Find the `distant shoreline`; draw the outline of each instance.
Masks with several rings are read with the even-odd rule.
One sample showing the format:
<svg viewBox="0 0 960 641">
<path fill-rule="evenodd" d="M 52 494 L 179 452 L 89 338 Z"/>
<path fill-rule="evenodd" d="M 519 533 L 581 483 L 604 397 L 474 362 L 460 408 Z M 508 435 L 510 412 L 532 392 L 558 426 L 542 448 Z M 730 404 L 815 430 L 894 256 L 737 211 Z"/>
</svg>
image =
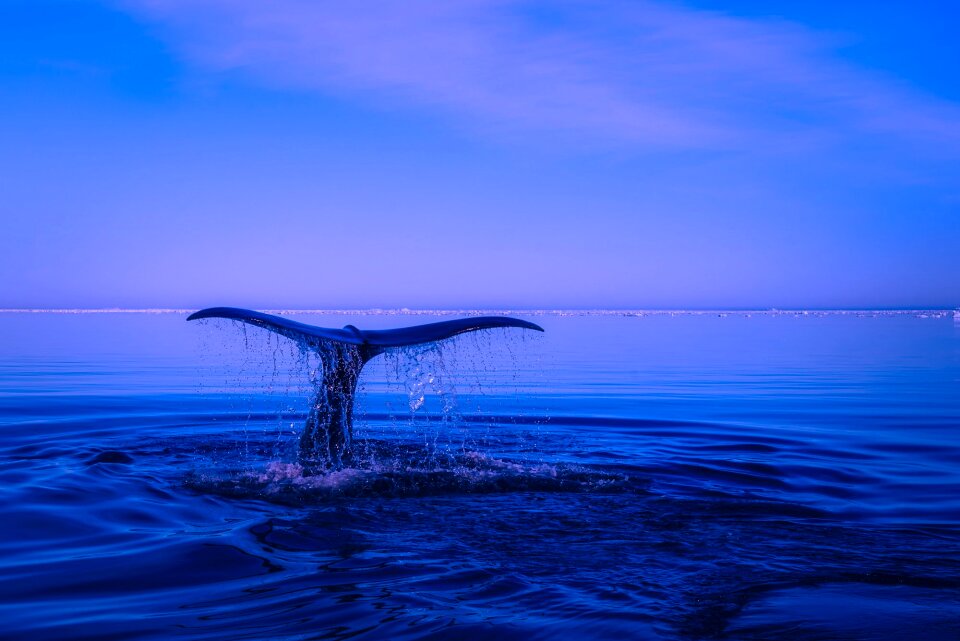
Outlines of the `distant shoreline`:
<svg viewBox="0 0 960 641">
<path fill-rule="evenodd" d="M 688 310 L 682 309 L 503 309 L 385 309 L 369 308 L 365 309 L 267 309 L 262 311 L 274 314 L 353 315 L 427 316 L 520 314 L 530 316 L 631 316 L 635 317 L 656 316 L 815 316 L 912 316 L 942 318 L 957 314 L 958 310 L 951 308 L 892 309 L 775 309 L 755 310 L 733 309 Z M 197 310 L 191 308 L 10 308 L 0 310 L 0 314 L 187 314 Z"/>
</svg>

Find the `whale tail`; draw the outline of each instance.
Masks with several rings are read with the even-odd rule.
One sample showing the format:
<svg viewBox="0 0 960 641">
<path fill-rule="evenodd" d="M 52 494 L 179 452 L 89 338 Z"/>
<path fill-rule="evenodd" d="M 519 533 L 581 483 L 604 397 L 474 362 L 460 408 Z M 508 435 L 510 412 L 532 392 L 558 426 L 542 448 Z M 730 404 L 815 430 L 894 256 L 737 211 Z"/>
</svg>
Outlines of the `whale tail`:
<svg viewBox="0 0 960 641">
<path fill-rule="evenodd" d="M 338 329 L 318 327 L 255 311 L 228 307 L 217 307 L 201 310 L 190 315 L 187 320 L 218 318 L 235 320 L 273 331 L 313 350 L 319 355 L 323 368 L 323 378 L 313 401 L 300 442 L 299 456 L 302 462 L 333 467 L 341 466 L 351 456 L 353 402 L 361 370 L 368 361 L 388 349 L 435 342 L 468 332 L 501 327 L 515 327 L 540 331 L 544 330 L 534 323 L 507 317 L 490 316 L 459 319 L 388 330 L 361 330 L 351 325 Z"/>
</svg>

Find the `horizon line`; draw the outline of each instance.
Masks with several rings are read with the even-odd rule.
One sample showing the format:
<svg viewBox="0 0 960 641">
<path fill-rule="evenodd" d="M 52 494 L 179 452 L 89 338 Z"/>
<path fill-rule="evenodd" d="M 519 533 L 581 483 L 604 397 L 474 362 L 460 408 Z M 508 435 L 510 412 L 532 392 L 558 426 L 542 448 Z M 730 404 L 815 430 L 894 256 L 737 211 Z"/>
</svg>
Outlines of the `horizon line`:
<svg viewBox="0 0 960 641">
<path fill-rule="evenodd" d="M 281 314 L 384 315 L 426 315 L 522 313 L 532 315 L 553 315 L 576 314 L 588 315 L 691 314 L 805 314 L 885 313 L 889 314 L 960 313 L 960 307 L 926 307 L 908 308 L 904 307 L 850 308 L 783 307 L 757 308 L 536 308 L 382 308 L 371 307 L 367 308 L 277 308 L 259 310 L 266 313 Z M 121 313 L 164 314 L 185 314 L 194 312 L 197 308 L 133 308 L 112 307 L 108 308 L 0 308 L 0 313 L 94 314 Z"/>
</svg>

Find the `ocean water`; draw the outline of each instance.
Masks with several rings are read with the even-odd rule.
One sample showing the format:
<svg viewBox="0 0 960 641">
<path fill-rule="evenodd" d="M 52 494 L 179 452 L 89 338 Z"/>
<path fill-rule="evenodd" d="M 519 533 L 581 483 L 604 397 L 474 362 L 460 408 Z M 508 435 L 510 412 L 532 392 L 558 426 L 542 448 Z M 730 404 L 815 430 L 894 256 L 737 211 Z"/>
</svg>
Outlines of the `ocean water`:
<svg viewBox="0 0 960 641">
<path fill-rule="evenodd" d="M 378 357 L 364 370 L 356 408 L 357 458 L 350 467 L 326 473 L 299 467 L 295 453 L 318 363 L 285 338 L 227 321 L 187 322 L 181 313 L 2 313 L 0 328 L 0 637 L 12 639 L 696 639 L 960 639 L 960 325 L 951 314 L 516 314 L 544 326 L 545 333 L 498 329 Z M 293 318 L 322 326 L 394 327 L 437 320 L 425 315 L 306 314 Z"/>
</svg>

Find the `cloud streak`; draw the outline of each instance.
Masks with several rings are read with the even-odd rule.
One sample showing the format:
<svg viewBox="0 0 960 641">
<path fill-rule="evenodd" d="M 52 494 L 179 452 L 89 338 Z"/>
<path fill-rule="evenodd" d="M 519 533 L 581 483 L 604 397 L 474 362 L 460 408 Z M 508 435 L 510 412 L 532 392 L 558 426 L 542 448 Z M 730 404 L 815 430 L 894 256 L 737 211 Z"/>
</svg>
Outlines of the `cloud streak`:
<svg viewBox="0 0 960 641">
<path fill-rule="evenodd" d="M 792 23 L 744 19 L 657 2 L 548 3 L 502 0 L 461 0 L 447 3 L 412 0 L 330 1 L 292 0 L 124 0 L 124 6 L 160 24 L 188 61 L 212 72 L 242 72 L 274 87 L 353 95 L 375 103 L 428 109 L 481 128 L 523 133 L 539 132 L 581 143 L 620 144 L 656 149 L 786 149 L 866 137 L 924 147 L 960 141 L 960 106 L 913 90 L 885 76 L 843 62 L 831 38 Z"/>
</svg>

